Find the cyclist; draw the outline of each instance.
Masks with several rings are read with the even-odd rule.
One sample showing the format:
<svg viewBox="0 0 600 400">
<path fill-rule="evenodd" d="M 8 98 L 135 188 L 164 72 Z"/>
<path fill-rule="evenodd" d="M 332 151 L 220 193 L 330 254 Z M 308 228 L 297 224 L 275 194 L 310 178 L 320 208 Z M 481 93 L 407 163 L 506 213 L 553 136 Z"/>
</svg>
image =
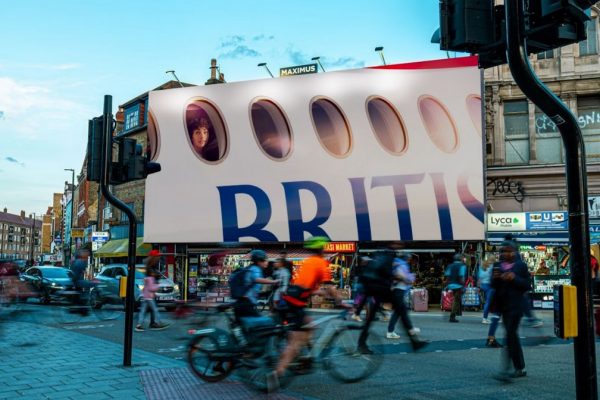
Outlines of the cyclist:
<svg viewBox="0 0 600 400">
<path fill-rule="evenodd" d="M 334 286 L 328 286 L 320 288 L 321 284 L 330 283 L 332 279 L 328 261 L 323 258 L 323 249 L 330 240 L 326 237 L 317 236 L 306 240 L 304 247 L 312 252 L 311 256 L 304 261 L 298 270 L 292 285 L 288 287 L 287 293 L 283 295 L 283 299 L 288 303 L 287 321 L 293 326 L 292 330 L 289 334 L 288 343 L 281 355 L 276 370 L 267 375 L 267 388 L 269 392 L 279 389 L 279 379 L 285 372 L 288 366 L 295 358 L 301 349 L 308 344 L 312 335 L 312 330 L 310 326 L 311 318 L 304 313 L 309 297 L 313 294 L 322 294 L 336 299 L 336 304 L 343 306 L 341 297 Z"/>
<path fill-rule="evenodd" d="M 77 250 L 76 259 L 71 266 L 72 278 L 75 288 L 79 293 L 76 302 L 77 305 L 83 305 L 85 301 L 83 294 L 84 291 L 92 286 L 91 282 L 85 279 L 85 275 L 88 265 L 88 259 L 90 255 L 90 250 L 86 248 L 81 248 Z M 88 312 L 87 308 L 81 308 L 80 312 L 86 316 Z"/>
<path fill-rule="evenodd" d="M 268 279 L 263 277 L 263 271 L 268 265 L 268 258 L 266 253 L 262 250 L 254 250 L 250 253 L 252 264 L 244 277 L 244 285 L 245 293 L 242 297 L 238 299 L 234 305 L 234 313 L 237 321 L 239 322 L 240 318 L 251 317 L 258 317 L 260 314 L 256 307 L 262 283 L 263 284 L 279 284 L 278 280 Z"/>
</svg>

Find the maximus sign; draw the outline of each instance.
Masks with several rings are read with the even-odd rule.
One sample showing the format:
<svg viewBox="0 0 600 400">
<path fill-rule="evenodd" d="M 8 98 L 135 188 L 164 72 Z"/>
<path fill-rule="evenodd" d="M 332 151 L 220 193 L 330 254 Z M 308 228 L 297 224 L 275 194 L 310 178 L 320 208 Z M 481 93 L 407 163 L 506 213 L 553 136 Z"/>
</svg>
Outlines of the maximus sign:
<svg viewBox="0 0 600 400">
<path fill-rule="evenodd" d="M 318 72 L 318 66 L 315 62 L 315 64 L 310 64 L 290 67 L 280 68 L 280 77 L 296 75 L 311 74 Z"/>
<path fill-rule="evenodd" d="M 255 242 L 300 241 L 312 235 L 325 235 L 336 241 L 400 240 L 483 240 L 484 228 L 480 77 L 475 57 L 444 60 L 274 79 L 156 91 L 150 93 L 148 134 L 152 159 L 162 164 L 162 171 L 146 178 L 144 242 L 151 243 Z"/>
</svg>

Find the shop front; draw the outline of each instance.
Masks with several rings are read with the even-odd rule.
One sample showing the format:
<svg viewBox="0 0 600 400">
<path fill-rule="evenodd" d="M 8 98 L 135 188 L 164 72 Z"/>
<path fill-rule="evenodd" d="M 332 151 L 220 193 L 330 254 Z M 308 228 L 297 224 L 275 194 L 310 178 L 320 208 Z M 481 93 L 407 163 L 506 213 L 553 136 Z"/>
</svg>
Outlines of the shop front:
<svg viewBox="0 0 600 400">
<path fill-rule="evenodd" d="M 559 284 L 570 284 L 570 272 L 568 264 L 569 244 L 569 238 L 567 222 L 567 213 L 560 211 L 542 211 L 540 212 L 496 213 L 488 214 L 487 238 L 488 244 L 487 252 L 498 256 L 500 243 L 509 235 L 517 242 L 521 258 L 527 265 L 532 278 L 532 285 L 531 298 L 534 308 L 553 308 L 553 286 Z"/>
</svg>

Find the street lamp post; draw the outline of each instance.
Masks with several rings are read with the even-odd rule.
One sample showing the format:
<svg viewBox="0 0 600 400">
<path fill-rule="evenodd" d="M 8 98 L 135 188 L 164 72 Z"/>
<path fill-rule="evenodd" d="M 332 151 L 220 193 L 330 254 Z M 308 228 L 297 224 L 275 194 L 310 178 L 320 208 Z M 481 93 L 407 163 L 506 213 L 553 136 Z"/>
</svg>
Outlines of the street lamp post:
<svg viewBox="0 0 600 400">
<path fill-rule="evenodd" d="M 387 65 L 384 56 L 383 51 L 384 47 L 383 46 L 379 46 L 375 48 L 375 51 L 379 53 L 383 64 L 384 66 Z"/>
<path fill-rule="evenodd" d="M 271 77 L 272 78 L 274 78 L 274 76 L 268 67 L 266 62 L 262 62 L 256 65 L 259 67 L 264 67 Z"/>
<path fill-rule="evenodd" d="M 311 60 L 313 61 L 317 61 L 318 64 L 323 72 L 326 72 L 320 60 L 320 56 L 316 56 L 318 57 L 312 57 Z"/>
<path fill-rule="evenodd" d="M 71 218 L 70 222 L 69 253 L 69 261 L 71 257 L 73 232 L 74 210 L 74 174 L 75 170 L 73 169 L 63 169 L 66 171 L 71 171 L 72 175 L 71 186 Z"/>
</svg>

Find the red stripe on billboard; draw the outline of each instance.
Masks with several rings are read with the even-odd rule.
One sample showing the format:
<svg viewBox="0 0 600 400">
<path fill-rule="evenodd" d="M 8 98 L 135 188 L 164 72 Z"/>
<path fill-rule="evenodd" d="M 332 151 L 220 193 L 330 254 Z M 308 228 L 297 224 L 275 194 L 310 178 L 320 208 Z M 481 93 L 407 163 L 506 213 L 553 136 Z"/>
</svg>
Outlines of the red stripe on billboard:
<svg viewBox="0 0 600 400">
<path fill-rule="evenodd" d="M 371 69 L 396 69 L 400 70 L 421 69 L 438 69 L 449 68 L 470 67 L 479 65 L 477 56 L 468 56 L 466 57 L 450 58 L 444 59 L 423 61 L 389 65 L 370 67 L 367 68 Z"/>
</svg>

